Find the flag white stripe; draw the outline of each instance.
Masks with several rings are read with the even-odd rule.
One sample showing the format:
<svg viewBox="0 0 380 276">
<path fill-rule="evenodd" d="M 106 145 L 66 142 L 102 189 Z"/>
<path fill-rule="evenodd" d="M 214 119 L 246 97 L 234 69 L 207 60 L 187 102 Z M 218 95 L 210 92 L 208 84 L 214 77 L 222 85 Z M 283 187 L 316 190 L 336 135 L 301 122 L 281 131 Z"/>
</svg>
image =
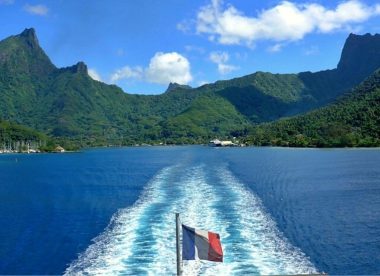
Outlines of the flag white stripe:
<svg viewBox="0 0 380 276">
<path fill-rule="evenodd" d="M 195 245 L 195 255 L 196 259 L 199 259 L 208 260 L 209 242 L 208 235 L 208 231 L 195 229 L 195 241 L 194 239 Z"/>
</svg>

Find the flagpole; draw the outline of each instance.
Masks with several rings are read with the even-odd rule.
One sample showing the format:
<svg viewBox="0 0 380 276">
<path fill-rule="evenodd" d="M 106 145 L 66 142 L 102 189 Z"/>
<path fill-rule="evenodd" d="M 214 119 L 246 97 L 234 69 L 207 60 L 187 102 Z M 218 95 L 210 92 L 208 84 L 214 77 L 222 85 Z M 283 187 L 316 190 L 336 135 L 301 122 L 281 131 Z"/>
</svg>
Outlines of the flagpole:
<svg viewBox="0 0 380 276">
<path fill-rule="evenodd" d="M 181 275 L 181 268 L 180 247 L 180 226 L 179 217 L 179 213 L 174 214 L 176 215 L 176 249 L 177 267 L 177 274 L 178 276 Z"/>
</svg>

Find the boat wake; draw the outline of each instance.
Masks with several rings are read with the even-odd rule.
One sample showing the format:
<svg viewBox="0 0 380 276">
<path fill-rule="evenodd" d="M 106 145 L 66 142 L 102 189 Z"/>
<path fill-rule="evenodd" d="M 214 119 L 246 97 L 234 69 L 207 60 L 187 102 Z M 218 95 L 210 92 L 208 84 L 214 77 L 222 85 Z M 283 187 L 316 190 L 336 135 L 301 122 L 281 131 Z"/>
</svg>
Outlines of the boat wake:
<svg viewBox="0 0 380 276">
<path fill-rule="evenodd" d="M 175 238 L 175 213 L 180 212 L 182 223 L 197 228 L 220 233 L 224 254 L 224 263 L 214 263 L 203 261 L 184 261 L 183 266 L 184 275 L 276 274 L 294 274 L 317 273 L 316 269 L 304 253 L 289 243 L 278 229 L 274 221 L 265 210 L 259 198 L 234 176 L 227 166 L 207 166 L 201 164 L 196 166 L 177 165 L 165 168 L 158 173 L 147 185 L 139 200 L 131 207 L 120 210 L 113 217 L 107 229 L 99 236 L 93 242 L 65 271 L 66 275 L 76 274 L 107 275 L 113 274 L 134 275 L 138 274 L 171 275 L 176 273 Z"/>
</svg>

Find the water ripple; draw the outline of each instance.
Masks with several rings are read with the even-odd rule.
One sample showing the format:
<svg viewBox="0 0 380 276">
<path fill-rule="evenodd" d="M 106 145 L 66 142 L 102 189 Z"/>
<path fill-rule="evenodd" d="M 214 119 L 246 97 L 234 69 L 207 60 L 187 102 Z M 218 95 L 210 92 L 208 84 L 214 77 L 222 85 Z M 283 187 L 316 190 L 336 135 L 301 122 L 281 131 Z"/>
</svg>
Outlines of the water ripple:
<svg viewBox="0 0 380 276">
<path fill-rule="evenodd" d="M 306 256 L 297 248 L 291 245 L 277 228 L 275 223 L 265 211 L 259 198 L 236 179 L 226 166 L 222 165 L 211 167 L 200 164 L 191 167 L 183 164 L 163 169 L 148 183 L 141 197 L 134 205 L 115 214 L 106 230 L 67 268 L 65 275 L 108 275 L 112 274 L 129 275 L 143 274 L 156 275 L 175 275 L 175 234 L 174 213 L 179 212 L 183 223 L 198 228 L 218 232 L 221 236 L 225 259 L 224 263 L 216 263 L 201 261 L 185 261 L 183 265 L 184 275 L 196 275 L 289 274 L 316 273 L 316 269 Z"/>
</svg>

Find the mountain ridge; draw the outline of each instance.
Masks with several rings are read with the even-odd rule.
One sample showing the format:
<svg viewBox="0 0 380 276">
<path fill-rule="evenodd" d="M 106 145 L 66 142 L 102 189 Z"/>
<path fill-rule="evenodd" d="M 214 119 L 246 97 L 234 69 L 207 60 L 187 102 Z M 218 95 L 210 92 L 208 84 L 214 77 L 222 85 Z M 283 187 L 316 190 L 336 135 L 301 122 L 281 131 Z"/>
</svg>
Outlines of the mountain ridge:
<svg viewBox="0 0 380 276">
<path fill-rule="evenodd" d="M 40 46 L 34 29 L 26 29 L 20 34 L 0 41 L 0 118 L 28 126 L 51 135 L 84 141 L 89 145 L 118 144 L 132 144 L 143 142 L 163 141 L 169 143 L 186 143 L 206 141 L 215 136 L 221 137 L 236 136 L 236 133 L 244 133 L 250 125 L 275 120 L 284 117 L 302 113 L 329 103 L 358 84 L 368 75 L 380 66 L 380 35 L 349 36 L 344 47 L 337 68 L 313 73 L 309 72 L 302 72 L 298 74 L 273 74 L 266 72 L 258 72 L 229 80 L 220 81 L 195 88 L 173 83 L 169 85 L 167 91 L 159 95 L 138 95 L 125 93 L 121 88 L 96 81 L 89 77 L 87 66 L 83 61 L 65 68 L 56 68 Z M 360 74 L 354 74 L 358 63 L 360 67 Z M 360 55 L 365 59 L 372 62 L 361 62 Z M 353 55 L 353 61 L 344 61 Z"/>
<path fill-rule="evenodd" d="M 250 132 L 246 139 L 247 144 L 261 145 L 307 147 L 367 147 L 380 146 L 380 70 L 377 70 L 353 90 L 353 92 L 342 96 L 335 102 L 302 115 L 298 115 L 294 117 L 281 119 L 277 121 L 264 124 L 254 127 Z"/>
</svg>

